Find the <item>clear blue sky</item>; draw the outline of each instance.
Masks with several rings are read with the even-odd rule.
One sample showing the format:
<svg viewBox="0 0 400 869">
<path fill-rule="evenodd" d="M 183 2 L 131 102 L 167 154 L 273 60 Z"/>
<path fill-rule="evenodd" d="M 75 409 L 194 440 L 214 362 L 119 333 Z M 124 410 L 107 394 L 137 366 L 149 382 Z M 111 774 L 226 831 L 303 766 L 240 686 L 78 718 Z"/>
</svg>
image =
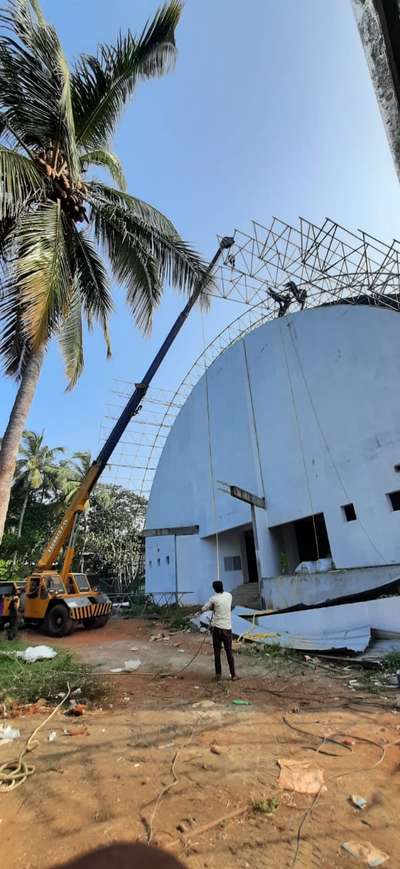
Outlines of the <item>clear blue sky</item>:
<svg viewBox="0 0 400 869">
<path fill-rule="evenodd" d="M 328 215 L 351 229 L 361 228 L 388 241 L 399 235 L 400 190 L 349 1 L 287 0 L 188 0 L 176 38 L 179 51 L 175 73 L 141 85 L 121 124 L 114 148 L 125 164 L 129 190 L 159 207 L 174 220 L 182 235 L 209 258 L 215 251 L 217 233 L 229 234 L 235 226 L 247 230 L 251 217 L 267 225 L 273 214 L 293 222 L 300 214 L 316 222 Z M 73 450 L 98 449 L 99 428 L 114 377 L 139 380 L 182 302 L 169 291 L 155 316 L 152 337 L 146 340 L 139 335 L 125 310 L 123 292 L 115 287 L 116 312 L 112 322 L 113 358 L 106 362 L 100 333 L 86 341 L 86 370 L 74 391 L 68 394 L 58 347 L 50 348 L 28 425 L 36 431 L 45 428 L 47 441 Z M 45 13 L 57 27 L 71 60 L 81 51 L 95 52 L 98 41 L 112 41 L 119 29 L 139 30 L 159 4 L 151 0 L 42 0 Z M 155 383 L 171 390 L 178 384 L 204 346 L 199 314 L 194 314 L 182 333 Z M 207 338 L 211 338 L 238 313 L 236 306 L 217 301 L 206 320 Z M 5 426 L 16 386 L 3 377 L 0 381 L 0 431 Z"/>
</svg>

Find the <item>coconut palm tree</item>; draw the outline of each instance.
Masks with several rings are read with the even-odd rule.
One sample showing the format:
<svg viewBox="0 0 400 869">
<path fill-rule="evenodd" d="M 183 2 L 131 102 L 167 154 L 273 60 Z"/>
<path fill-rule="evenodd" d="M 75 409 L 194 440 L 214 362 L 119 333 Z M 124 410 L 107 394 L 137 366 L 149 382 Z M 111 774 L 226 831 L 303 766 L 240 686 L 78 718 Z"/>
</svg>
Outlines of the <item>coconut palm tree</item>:
<svg viewBox="0 0 400 869">
<path fill-rule="evenodd" d="M 61 460 L 58 466 L 58 472 L 59 488 L 63 491 L 64 502 L 68 504 L 72 499 L 77 491 L 82 480 L 89 470 L 93 460 L 90 451 L 81 451 L 73 454 L 72 459 Z"/>
<path fill-rule="evenodd" d="M 55 29 L 44 19 L 38 0 L 11 0 L 0 12 L 0 255 L 4 273 L 0 288 L 0 350 L 7 373 L 19 378 L 19 387 L 0 450 L 0 542 L 2 535 L 19 445 L 39 376 L 48 340 L 57 335 L 62 348 L 70 388 L 76 383 L 83 366 L 83 321 L 91 327 L 96 321 L 102 326 L 108 351 L 107 319 L 113 306 L 107 279 L 108 272 L 126 288 L 127 303 L 139 328 L 148 331 L 165 282 L 188 293 L 204 275 L 205 266 L 195 252 L 182 240 L 172 223 L 155 208 L 127 193 L 122 167 L 109 145 L 123 109 L 139 81 L 165 73 L 171 68 L 175 55 L 174 33 L 182 11 L 181 0 L 169 0 L 146 26 L 140 36 L 120 36 L 115 45 L 100 44 L 96 56 L 83 54 L 70 70 Z M 93 165 L 109 171 L 114 187 L 93 178 Z"/>
<path fill-rule="evenodd" d="M 54 488 L 57 478 L 58 467 L 56 463 L 57 454 L 64 453 L 64 447 L 49 448 L 44 442 L 44 431 L 40 434 L 30 431 L 24 431 L 16 467 L 14 485 L 23 490 L 24 496 L 17 531 L 17 538 L 21 537 L 25 514 L 31 493 L 41 490 L 43 500 L 48 488 Z"/>
</svg>

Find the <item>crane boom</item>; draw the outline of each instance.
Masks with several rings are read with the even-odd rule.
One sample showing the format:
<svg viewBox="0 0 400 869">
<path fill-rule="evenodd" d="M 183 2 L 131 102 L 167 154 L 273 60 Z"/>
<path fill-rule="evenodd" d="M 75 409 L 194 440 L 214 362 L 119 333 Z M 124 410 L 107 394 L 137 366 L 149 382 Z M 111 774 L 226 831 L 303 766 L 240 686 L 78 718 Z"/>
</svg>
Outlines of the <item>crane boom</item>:
<svg viewBox="0 0 400 869">
<path fill-rule="evenodd" d="M 230 248 L 234 242 L 233 237 L 223 237 L 213 258 L 191 295 L 186 305 L 174 323 L 141 382 L 137 384 L 133 393 L 124 408 L 99 454 L 82 480 L 73 500 L 66 510 L 60 523 L 41 554 L 36 566 L 40 570 L 48 570 L 52 568 L 63 546 L 68 542 L 61 573 L 64 582 L 69 574 L 74 556 L 76 535 L 80 515 L 83 511 L 90 495 L 114 450 L 132 418 L 140 409 L 140 404 L 146 393 L 153 378 L 194 305 L 210 279 L 223 250 Z"/>
</svg>

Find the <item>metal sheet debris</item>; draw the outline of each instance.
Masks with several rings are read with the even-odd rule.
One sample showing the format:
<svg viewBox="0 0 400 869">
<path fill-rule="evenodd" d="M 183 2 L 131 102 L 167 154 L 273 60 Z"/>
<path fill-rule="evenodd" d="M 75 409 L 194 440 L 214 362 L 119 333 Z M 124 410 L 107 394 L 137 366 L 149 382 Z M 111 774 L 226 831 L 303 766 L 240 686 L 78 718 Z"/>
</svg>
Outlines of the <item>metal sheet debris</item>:
<svg viewBox="0 0 400 869">
<path fill-rule="evenodd" d="M 369 627 L 365 626 L 347 629 L 330 629 L 328 625 L 325 630 L 312 630 L 302 633 L 288 630 L 276 630 L 271 622 L 273 617 L 257 618 L 257 611 L 249 610 L 244 607 L 235 607 L 232 612 L 232 632 L 235 637 L 246 640 L 274 646 L 278 645 L 283 647 L 301 650 L 320 651 L 335 649 L 347 649 L 357 652 L 365 651 L 370 641 L 371 635 Z M 211 611 L 194 618 L 197 627 L 202 624 L 209 625 L 211 618 Z M 287 614 L 284 618 L 289 619 L 290 627 L 290 617 L 297 614 Z M 248 614 L 251 618 L 243 618 Z"/>
</svg>

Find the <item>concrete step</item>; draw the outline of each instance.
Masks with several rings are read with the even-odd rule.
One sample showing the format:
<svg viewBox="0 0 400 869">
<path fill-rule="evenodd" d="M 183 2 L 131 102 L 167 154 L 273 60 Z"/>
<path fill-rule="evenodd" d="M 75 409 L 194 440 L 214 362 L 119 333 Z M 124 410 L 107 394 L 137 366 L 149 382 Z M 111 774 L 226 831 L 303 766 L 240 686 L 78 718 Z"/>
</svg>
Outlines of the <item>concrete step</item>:
<svg viewBox="0 0 400 869">
<path fill-rule="evenodd" d="M 259 609 L 261 608 L 261 602 L 259 594 L 258 583 L 246 583 L 238 586 L 232 590 L 233 606 L 245 606 L 250 608 Z"/>
</svg>

